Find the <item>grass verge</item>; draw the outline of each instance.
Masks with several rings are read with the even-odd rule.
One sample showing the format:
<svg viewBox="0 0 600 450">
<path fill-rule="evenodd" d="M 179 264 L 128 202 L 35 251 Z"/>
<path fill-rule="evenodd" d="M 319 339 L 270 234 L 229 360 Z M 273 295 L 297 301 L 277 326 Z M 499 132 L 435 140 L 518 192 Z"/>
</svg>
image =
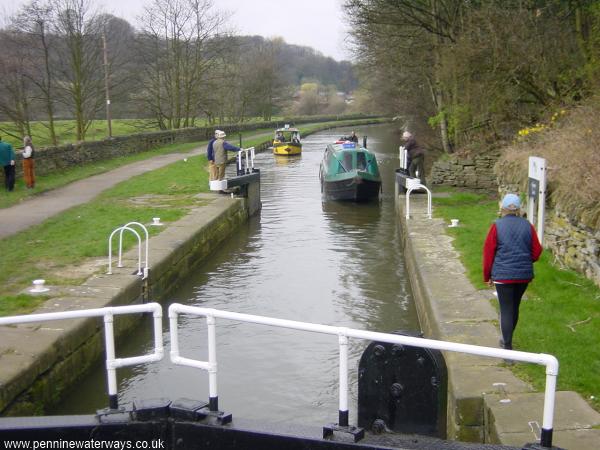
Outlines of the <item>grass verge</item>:
<svg viewBox="0 0 600 450">
<path fill-rule="evenodd" d="M 596 409 L 600 411 L 600 317 L 600 289 L 588 279 L 572 271 L 561 269 L 552 264 L 553 258 L 551 251 L 545 249 L 540 260 L 534 266 L 535 278 L 528 288 L 520 309 L 519 323 L 515 332 L 514 343 L 516 349 L 530 352 L 552 354 L 558 358 L 560 365 L 557 389 L 577 391 Z M 482 270 L 482 254 L 483 244 L 491 223 L 497 218 L 498 204 L 497 200 L 488 196 L 451 190 L 449 198 L 434 198 L 435 215 L 448 221 L 452 218 L 460 218 L 461 227 L 449 228 L 447 232 L 454 237 L 454 246 L 460 253 L 469 278 L 475 287 L 484 289 Z M 531 383 L 537 390 L 542 390 L 545 383 L 544 367 L 527 364 L 518 364 L 512 367 L 514 372 Z"/>
</svg>

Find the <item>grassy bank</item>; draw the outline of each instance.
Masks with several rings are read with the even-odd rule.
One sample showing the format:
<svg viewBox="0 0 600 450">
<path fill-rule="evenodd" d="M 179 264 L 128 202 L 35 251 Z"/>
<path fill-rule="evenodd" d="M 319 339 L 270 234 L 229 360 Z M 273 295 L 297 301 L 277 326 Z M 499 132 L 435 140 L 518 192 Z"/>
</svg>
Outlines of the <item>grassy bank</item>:
<svg viewBox="0 0 600 450">
<path fill-rule="evenodd" d="M 0 315 L 19 314 L 33 311 L 43 299 L 19 293 L 30 285 L 32 279 L 43 278 L 51 285 L 79 284 L 93 273 L 105 269 L 108 236 L 115 227 L 133 220 L 148 224 L 152 217 L 159 217 L 166 223 L 180 219 L 190 207 L 202 205 L 203 201 L 196 198 L 196 194 L 208 191 L 207 161 L 204 154 L 188 158 L 154 171 L 134 177 L 105 191 L 92 201 L 59 214 L 43 223 L 0 241 L 0 255 L 11 255 L 0 259 L 0 284 L 2 291 L 0 298 Z M 55 187 L 135 161 L 166 153 L 188 151 L 200 145 L 194 143 L 173 145 L 142 154 L 78 168 L 50 177 L 40 177 L 38 184 L 42 187 L 46 181 Z M 258 130 L 244 134 L 243 147 L 257 146 L 272 137 L 272 130 Z M 349 122 L 309 124 L 300 128 L 303 135 L 333 126 L 347 126 L 358 122 Z M 125 249 L 136 243 L 131 236 L 126 235 Z M 153 235 L 165 228 L 149 227 Z M 230 141 L 238 145 L 237 136 L 230 136 Z M 4 199 L 9 193 L 3 192 Z"/>
<path fill-rule="evenodd" d="M 600 333 L 600 289 L 589 280 L 572 271 L 560 269 L 552 264 L 553 257 L 550 251 L 545 250 L 540 260 L 535 265 L 535 278 L 528 288 L 521 306 L 519 320 L 514 339 L 515 349 L 537 353 L 548 353 L 556 356 L 561 364 L 558 380 L 558 390 L 575 390 L 586 398 L 595 409 L 600 411 Z M 435 214 L 447 220 L 460 218 L 461 227 L 448 229 L 448 233 L 455 238 L 454 245 L 459 251 L 471 281 L 478 289 L 490 289 L 483 283 L 482 266 L 482 250 L 484 241 L 491 223 L 497 218 L 498 204 L 497 199 L 471 193 L 452 192 L 450 198 L 438 198 L 434 200 Z M 518 363 L 513 369 L 518 375 L 529 381 L 539 390 L 543 389 L 545 378 L 544 367 Z"/>
</svg>

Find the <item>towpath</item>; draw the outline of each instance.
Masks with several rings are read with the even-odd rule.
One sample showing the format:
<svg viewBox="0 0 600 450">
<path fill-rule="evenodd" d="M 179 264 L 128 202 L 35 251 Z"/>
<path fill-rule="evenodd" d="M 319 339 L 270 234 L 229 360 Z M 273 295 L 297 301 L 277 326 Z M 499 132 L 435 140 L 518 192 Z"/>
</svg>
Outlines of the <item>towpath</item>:
<svg viewBox="0 0 600 450">
<path fill-rule="evenodd" d="M 72 208 L 90 201 L 102 192 L 131 177 L 155 170 L 194 155 L 205 154 L 206 150 L 206 144 L 189 151 L 161 155 L 122 166 L 116 169 L 86 178 L 69 184 L 63 187 L 48 191 L 39 195 L 33 196 L 11 207 L 0 209 L 0 239 L 5 238 L 38 224 L 53 216 Z M 244 137 L 249 140 L 271 134 L 259 133 L 255 135 Z"/>
</svg>

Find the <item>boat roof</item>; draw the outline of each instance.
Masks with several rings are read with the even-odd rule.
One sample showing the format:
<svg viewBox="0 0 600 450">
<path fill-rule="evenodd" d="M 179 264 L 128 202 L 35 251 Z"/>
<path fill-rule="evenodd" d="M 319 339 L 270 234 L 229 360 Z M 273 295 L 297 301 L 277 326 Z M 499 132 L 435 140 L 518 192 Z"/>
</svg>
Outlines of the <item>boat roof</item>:
<svg viewBox="0 0 600 450">
<path fill-rule="evenodd" d="M 351 150 L 361 150 L 368 151 L 367 149 L 362 147 L 357 143 L 351 141 L 345 140 L 339 140 L 329 145 L 330 145 L 334 151 Z"/>
<path fill-rule="evenodd" d="M 284 131 L 293 132 L 297 132 L 300 130 L 297 128 L 293 128 L 287 127 L 289 128 L 279 128 L 275 131 L 278 132 L 286 132 Z"/>
</svg>

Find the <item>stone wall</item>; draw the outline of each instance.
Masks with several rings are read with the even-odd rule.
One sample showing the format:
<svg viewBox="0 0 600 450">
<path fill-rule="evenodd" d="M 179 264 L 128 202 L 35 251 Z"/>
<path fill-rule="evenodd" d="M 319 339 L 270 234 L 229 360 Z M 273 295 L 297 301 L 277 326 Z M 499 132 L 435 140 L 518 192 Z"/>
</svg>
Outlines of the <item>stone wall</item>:
<svg viewBox="0 0 600 450">
<path fill-rule="evenodd" d="M 90 163 L 134 154 L 176 143 L 182 143 L 206 141 L 211 138 L 216 128 L 223 130 L 227 133 L 234 144 L 237 139 L 237 133 L 259 129 L 270 128 L 274 129 L 283 125 L 283 121 L 272 121 L 248 124 L 218 125 L 211 127 L 196 127 L 173 130 L 150 132 L 110 138 L 99 141 L 88 141 L 52 147 L 36 149 L 35 160 L 35 172 L 39 175 L 54 173 L 59 170 Z M 284 122 L 296 124 L 370 118 L 373 116 L 349 115 L 347 116 L 326 116 L 294 118 Z M 22 175 L 21 153 L 17 151 L 17 177 Z"/>
<path fill-rule="evenodd" d="M 499 155 L 496 153 L 490 153 L 483 155 L 478 155 L 468 158 L 452 155 L 447 159 L 437 161 L 433 163 L 430 178 L 432 185 L 447 185 L 479 190 L 494 190 L 497 184 L 493 169 Z"/>
<path fill-rule="evenodd" d="M 572 270 L 579 272 L 600 286 L 600 230 L 594 230 L 569 217 L 560 211 L 560 205 L 547 204 L 543 247 L 552 251 L 556 263 Z M 492 191 L 497 189 L 500 197 L 509 192 L 522 193 L 523 189 L 520 184 L 511 183 L 494 173 L 494 167 L 500 155 L 496 153 L 491 153 L 470 158 L 464 158 L 454 155 L 446 160 L 438 161 L 433 164 L 431 175 L 431 183 L 435 185 L 447 185 L 471 189 Z M 522 210 L 527 210 L 526 204 Z"/>
<path fill-rule="evenodd" d="M 557 210 L 553 210 L 548 214 L 545 222 L 544 245 L 552 250 L 554 256 L 558 263 L 580 272 L 600 286 L 600 230 L 595 231 L 572 220 L 566 215 Z"/>
</svg>

